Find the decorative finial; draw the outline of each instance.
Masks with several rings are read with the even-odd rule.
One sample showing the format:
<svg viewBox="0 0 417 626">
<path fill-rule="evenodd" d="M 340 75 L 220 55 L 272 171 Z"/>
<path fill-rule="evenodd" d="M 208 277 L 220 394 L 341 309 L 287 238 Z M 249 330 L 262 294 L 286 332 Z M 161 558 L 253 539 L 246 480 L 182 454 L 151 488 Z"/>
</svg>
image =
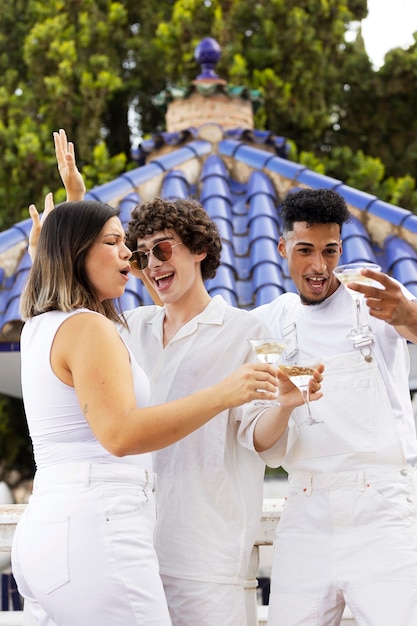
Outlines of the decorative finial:
<svg viewBox="0 0 417 626">
<path fill-rule="evenodd" d="M 221 50 L 217 41 L 210 37 L 206 37 L 196 47 L 194 56 L 197 62 L 201 65 L 202 73 L 198 76 L 196 80 L 213 80 L 217 81 L 221 80 L 214 70 L 215 67 L 221 56 Z"/>
</svg>

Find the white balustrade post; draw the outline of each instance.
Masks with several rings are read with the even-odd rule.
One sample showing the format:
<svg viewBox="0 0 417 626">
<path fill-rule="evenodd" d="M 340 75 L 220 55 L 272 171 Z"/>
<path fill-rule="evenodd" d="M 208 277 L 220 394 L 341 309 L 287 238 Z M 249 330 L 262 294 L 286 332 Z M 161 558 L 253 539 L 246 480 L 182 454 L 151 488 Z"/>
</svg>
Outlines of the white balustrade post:
<svg viewBox="0 0 417 626">
<path fill-rule="evenodd" d="M 255 545 L 252 550 L 245 582 L 245 596 L 247 619 L 247 626 L 258 626 L 257 605 L 257 596 L 256 589 L 258 584 L 256 576 L 259 568 L 259 549 L 258 545 Z"/>
</svg>

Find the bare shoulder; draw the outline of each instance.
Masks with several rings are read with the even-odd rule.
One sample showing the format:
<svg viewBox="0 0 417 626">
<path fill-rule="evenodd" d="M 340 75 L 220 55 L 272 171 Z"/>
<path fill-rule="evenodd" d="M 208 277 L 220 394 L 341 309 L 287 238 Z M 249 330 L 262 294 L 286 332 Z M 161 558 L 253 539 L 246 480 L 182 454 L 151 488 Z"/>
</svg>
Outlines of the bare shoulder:
<svg viewBox="0 0 417 626">
<path fill-rule="evenodd" d="M 58 333 L 62 339 L 76 343 L 85 342 L 87 345 L 95 341 L 102 339 L 109 339 L 118 337 L 117 329 L 114 323 L 103 315 L 92 311 L 82 310 L 68 318 L 61 326 Z"/>
</svg>

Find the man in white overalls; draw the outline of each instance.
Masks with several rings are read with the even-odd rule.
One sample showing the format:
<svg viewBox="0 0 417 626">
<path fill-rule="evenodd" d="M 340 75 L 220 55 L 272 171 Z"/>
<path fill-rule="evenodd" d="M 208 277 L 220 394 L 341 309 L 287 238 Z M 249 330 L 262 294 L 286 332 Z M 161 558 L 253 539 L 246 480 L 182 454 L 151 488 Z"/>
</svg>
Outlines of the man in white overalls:
<svg viewBox="0 0 417 626">
<path fill-rule="evenodd" d="M 289 359 L 309 357 L 312 361 L 325 363 L 325 375 L 322 385 L 323 397 L 310 408 L 318 424 L 308 425 L 305 405 L 294 411 L 287 426 L 283 425 L 274 432 L 261 421 L 254 431 L 254 445 L 269 466 L 282 466 L 289 474 L 288 495 L 276 536 L 268 626 L 337 626 L 347 602 L 359 626 L 417 626 L 417 448 L 415 427 L 408 385 L 409 360 L 406 339 L 417 343 L 417 304 L 406 289 L 384 274 L 368 270 L 362 273 L 378 282 L 378 287 L 356 284 L 356 290 L 365 295 L 367 323 L 371 325 L 374 337 L 366 346 L 346 337 L 352 328 L 354 300 L 333 275 L 342 251 L 341 227 L 350 217 L 344 199 L 333 190 L 301 190 L 288 195 L 282 206 L 283 235 L 278 244 L 278 252 L 286 261 L 299 295 L 289 292 L 252 312 L 266 324 L 272 336 L 287 337 Z"/>
</svg>

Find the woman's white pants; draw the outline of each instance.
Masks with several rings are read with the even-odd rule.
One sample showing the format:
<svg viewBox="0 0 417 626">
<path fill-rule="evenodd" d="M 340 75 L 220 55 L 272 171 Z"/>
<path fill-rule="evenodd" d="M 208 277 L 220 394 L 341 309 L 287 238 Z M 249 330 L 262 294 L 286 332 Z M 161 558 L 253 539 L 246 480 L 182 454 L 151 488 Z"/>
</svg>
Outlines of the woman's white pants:
<svg viewBox="0 0 417 626">
<path fill-rule="evenodd" d="M 12 550 L 12 568 L 21 594 L 39 626 L 171 626 L 153 544 L 156 519 L 154 492 L 154 474 L 149 470 L 123 464 L 100 464 L 80 463 L 59 465 L 36 472 L 34 490 L 26 510 L 16 530 Z"/>
</svg>

